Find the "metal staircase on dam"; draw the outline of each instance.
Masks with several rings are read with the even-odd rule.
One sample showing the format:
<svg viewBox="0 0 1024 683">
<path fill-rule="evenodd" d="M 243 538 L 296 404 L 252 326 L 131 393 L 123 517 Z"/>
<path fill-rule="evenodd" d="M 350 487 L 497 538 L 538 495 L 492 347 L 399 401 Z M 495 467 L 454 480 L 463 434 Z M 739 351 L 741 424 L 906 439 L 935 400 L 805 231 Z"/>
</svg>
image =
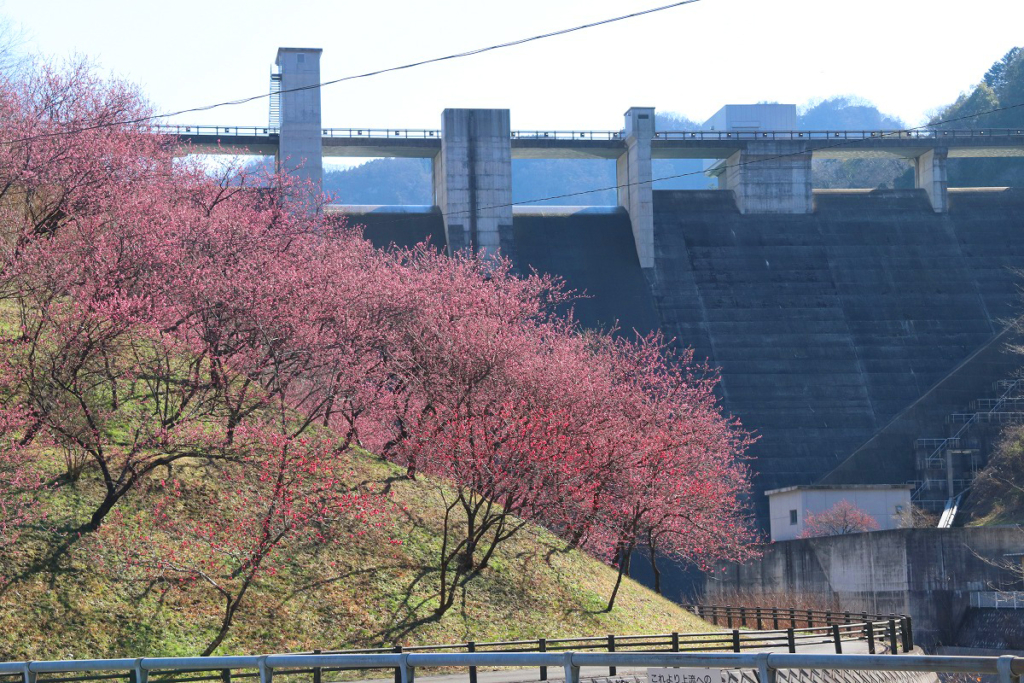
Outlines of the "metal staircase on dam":
<svg viewBox="0 0 1024 683">
<path fill-rule="evenodd" d="M 953 433 L 945 437 L 921 437 L 915 441 L 916 466 L 919 478 L 908 482 L 916 486 L 911 498 L 915 505 L 933 512 L 941 512 L 939 528 L 951 527 L 961 503 L 978 473 L 986 464 L 993 445 L 1005 425 L 1024 424 L 1024 378 L 1001 380 L 993 384 L 992 391 L 997 396 L 979 398 L 972 401 L 967 411 L 950 413 L 945 420 L 946 431 Z"/>
</svg>

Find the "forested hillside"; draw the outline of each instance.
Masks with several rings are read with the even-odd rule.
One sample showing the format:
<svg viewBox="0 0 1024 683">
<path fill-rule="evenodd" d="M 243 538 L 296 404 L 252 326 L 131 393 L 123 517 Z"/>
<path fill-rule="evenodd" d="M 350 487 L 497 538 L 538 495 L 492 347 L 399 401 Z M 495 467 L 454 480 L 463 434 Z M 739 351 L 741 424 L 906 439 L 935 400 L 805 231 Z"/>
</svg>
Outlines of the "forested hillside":
<svg viewBox="0 0 1024 683">
<path fill-rule="evenodd" d="M 969 92 L 963 94 L 953 103 L 939 112 L 932 122 L 941 127 L 959 129 L 1004 128 L 1018 129 L 1024 127 L 1024 49 L 1014 48 L 988 70 L 979 84 Z M 948 163 L 949 187 L 995 186 L 1024 186 L 1024 163 L 1018 158 L 994 158 L 990 159 L 950 159 Z"/>
</svg>

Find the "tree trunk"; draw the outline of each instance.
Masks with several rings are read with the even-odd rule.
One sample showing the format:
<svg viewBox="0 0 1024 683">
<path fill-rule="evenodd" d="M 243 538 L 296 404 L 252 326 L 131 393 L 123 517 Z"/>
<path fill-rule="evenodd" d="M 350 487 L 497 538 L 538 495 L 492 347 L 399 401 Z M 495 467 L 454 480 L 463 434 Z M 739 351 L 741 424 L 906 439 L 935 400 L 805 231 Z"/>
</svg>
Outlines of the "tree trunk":
<svg viewBox="0 0 1024 683">
<path fill-rule="evenodd" d="M 224 617 L 218 632 L 214 639 L 205 649 L 200 656 L 206 657 L 211 655 L 218 648 L 225 638 L 233 622 L 233 616 L 237 605 L 237 601 L 232 601 L 230 597 L 226 597 L 227 603 Z"/>
<path fill-rule="evenodd" d="M 631 553 L 631 549 L 623 548 L 620 552 L 619 572 L 605 612 L 610 612 L 613 608 L 624 574 L 628 575 Z"/>
<path fill-rule="evenodd" d="M 654 589 L 657 594 L 662 595 L 661 582 L 661 574 L 657 564 L 657 544 L 653 536 L 653 532 L 649 530 L 648 535 L 648 547 L 650 554 L 650 558 L 654 581 Z"/>
<path fill-rule="evenodd" d="M 660 595 L 662 594 L 661 581 L 661 575 L 657 564 L 656 553 L 652 548 L 651 553 L 651 563 L 654 580 L 654 589 L 656 593 Z"/>
</svg>

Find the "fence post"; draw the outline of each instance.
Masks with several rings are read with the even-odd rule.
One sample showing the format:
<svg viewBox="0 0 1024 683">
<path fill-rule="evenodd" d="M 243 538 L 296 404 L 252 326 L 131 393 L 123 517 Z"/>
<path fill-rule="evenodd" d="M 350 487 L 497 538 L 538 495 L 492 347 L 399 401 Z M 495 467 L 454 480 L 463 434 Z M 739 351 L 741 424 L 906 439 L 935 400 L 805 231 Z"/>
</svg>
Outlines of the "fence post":
<svg viewBox="0 0 1024 683">
<path fill-rule="evenodd" d="M 672 632 L 671 637 L 672 635 L 672 652 L 679 652 L 679 632 Z"/>
<path fill-rule="evenodd" d="M 737 653 L 741 652 L 740 641 L 740 635 L 739 630 L 734 629 L 732 632 L 733 646 L 733 651 Z"/>
<path fill-rule="evenodd" d="M 833 623 L 833 619 L 832 612 L 830 611 L 826 611 L 826 625 L 830 627 Z"/>
<path fill-rule="evenodd" d="M 850 613 L 851 612 L 848 611 L 844 612 L 844 624 L 848 625 L 851 623 L 850 618 Z"/>
<path fill-rule="evenodd" d="M 739 609 L 740 613 L 741 624 L 742 628 L 747 626 L 746 607 L 742 605 Z"/>
<path fill-rule="evenodd" d="M 694 605 L 694 612 L 698 618 L 703 618 L 702 615 L 702 610 L 700 605 Z"/>
<path fill-rule="evenodd" d="M 905 617 L 906 645 L 906 651 L 909 652 L 914 649 L 914 643 L 912 625 L 912 619 L 909 615 Z"/>
<path fill-rule="evenodd" d="M 726 606 L 725 610 L 727 619 L 727 627 L 732 630 L 733 627 L 733 611 L 730 606 Z"/>
<path fill-rule="evenodd" d="M 791 654 L 796 652 L 795 637 L 795 632 L 793 627 L 787 628 L 787 634 L 788 650 Z"/>
<path fill-rule="evenodd" d="M 314 667 L 313 672 L 313 683 L 322 683 L 322 667 Z M 322 651 L 319 649 L 315 649 L 313 652 L 314 655 L 319 655 Z"/>
<path fill-rule="evenodd" d="M 470 683 L 477 683 L 477 667 L 472 665 L 469 669 L 469 679 Z M 475 641 L 467 641 L 467 652 L 472 653 L 476 651 L 476 646 Z"/>
<path fill-rule="evenodd" d="M 548 675 L 547 666 L 540 666 L 540 681 L 546 681 Z M 546 639 L 541 637 L 538 641 L 538 646 L 539 652 L 546 652 Z"/>
<path fill-rule="evenodd" d="M 395 683 L 403 683 L 401 679 L 401 668 L 395 668 L 394 679 Z M 396 645 L 393 649 L 394 653 L 401 654 L 403 649 L 401 645 Z"/>
<path fill-rule="evenodd" d="M 891 654 L 895 655 L 898 654 L 898 647 L 896 630 L 895 619 L 891 617 L 888 621 L 888 628 L 890 644 Z"/>
<path fill-rule="evenodd" d="M 906 617 L 902 617 L 900 620 L 900 626 L 901 638 L 903 650 L 906 653 L 910 652 L 911 648 L 909 644 L 908 634 L 906 626 Z"/>
<path fill-rule="evenodd" d="M 807 612 L 807 618 L 808 628 L 813 628 L 813 614 L 812 610 L 808 609 Z"/>
<path fill-rule="evenodd" d="M 835 650 L 836 654 L 842 654 L 842 646 L 841 635 L 839 625 L 835 624 L 831 626 L 833 638 L 835 646 Z"/>
<path fill-rule="evenodd" d="M 769 666 L 768 653 L 760 653 L 758 656 L 758 671 L 757 671 L 759 683 L 777 683 L 777 670 Z"/>
<path fill-rule="evenodd" d="M 866 630 L 866 638 L 867 636 L 869 654 L 875 654 L 875 641 L 873 624 L 871 621 L 867 621 L 865 626 Z"/>
<path fill-rule="evenodd" d="M 607 638 L 607 648 L 609 653 L 615 653 L 615 637 L 613 634 L 609 634 Z M 609 676 L 615 676 L 617 672 L 616 667 L 610 665 L 609 670 Z"/>
<path fill-rule="evenodd" d="M 795 608 L 790 608 L 789 611 L 790 626 L 795 629 L 797 625 L 796 622 L 796 613 Z"/>
<path fill-rule="evenodd" d="M 757 630 L 763 630 L 762 612 L 761 607 L 756 607 L 755 616 L 756 620 L 756 624 Z"/>
<path fill-rule="evenodd" d="M 222 683 L 231 683 L 231 669 L 222 669 L 220 672 L 220 676 Z"/>
<path fill-rule="evenodd" d="M 717 626 L 718 624 L 718 614 L 719 608 L 717 605 L 711 607 L 712 613 L 711 611 L 712 617 L 712 623 Z"/>
<path fill-rule="evenodd" d="M 778 609 L 774 607 L 772 608 L 773 630 L 779 630 L 779 624 Z"/>
</svg>

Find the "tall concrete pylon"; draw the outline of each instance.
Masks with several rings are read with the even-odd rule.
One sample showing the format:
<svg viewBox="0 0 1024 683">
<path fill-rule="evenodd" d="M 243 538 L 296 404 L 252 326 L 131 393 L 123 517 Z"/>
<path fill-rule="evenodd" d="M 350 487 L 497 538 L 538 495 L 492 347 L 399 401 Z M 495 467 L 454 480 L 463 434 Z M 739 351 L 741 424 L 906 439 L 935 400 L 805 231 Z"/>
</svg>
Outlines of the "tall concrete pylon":
<svg viewBox="0 0 1024 683">
<path fill-rule="evenodd" d="M 442 116 L 441 150 L 434 159 L 433 168 L 434 200 L 443 213 L 448 249 L 453 253 L 467 248 L 481 254 L 508 253 L 513 245 L 510 111 L 506 109 L 445 109 Z"/>
<path fill-rule="evenodd" d="M 616 177 L 618 204 L 626 209 L 630 216 L 637 253 L 641 267 L 645 269 L 654 269 L 654 244 L 653 173 L 651 150 L 655 129 L 655 109 L 651 107 L 632 107 L 625 114 L 625 152 L 616 160 Z"/>
<path fill-rule="evenodd" d="M 280 130 L 277 166 L 279 171 L 286 171 L 301 180 L 308 181 L 319 191 L 323 185 L 321 94 L 319 86 L 320 80 L 320 61 L 322 48 L 292 48 L 282 47 L 277 52 L 276 63 L 281 73 L 280 119 Z"/>
</svg>

